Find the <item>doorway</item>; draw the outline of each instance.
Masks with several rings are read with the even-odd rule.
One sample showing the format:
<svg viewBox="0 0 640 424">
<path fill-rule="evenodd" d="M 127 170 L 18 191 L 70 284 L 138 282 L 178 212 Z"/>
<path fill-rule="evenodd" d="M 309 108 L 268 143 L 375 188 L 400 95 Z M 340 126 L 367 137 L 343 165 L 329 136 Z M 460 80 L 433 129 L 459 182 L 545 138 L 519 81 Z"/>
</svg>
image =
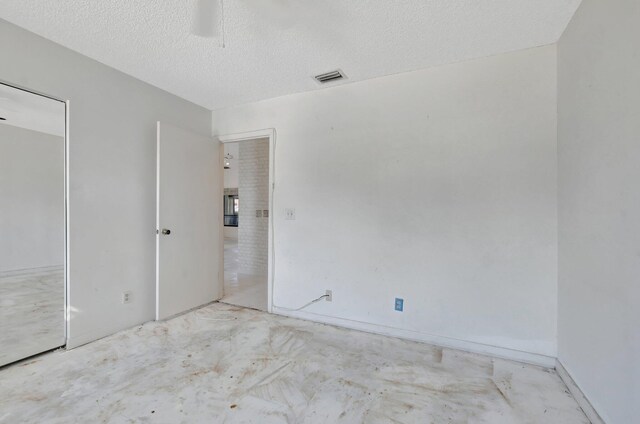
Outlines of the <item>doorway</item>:
<svg viewBox="0 0 640 424">
<path fill-rule="evenodd" d="M 0 200 L 0 301 L 0 366 L 63 346 L 66 342 L 65 304 L 66 300 L 66 165 L 66 102 L 0 83 Z"/>
<path fill-rule="evenodd" d="M 224 210 L 224 294 L 221 302 L 244 307 L 266 311 L 269 309 L 269 255 L 270 223 L 270 172 L 271 168 L 270 153 L 270 137 L 259 137 L 257 138 L 223 142 L 224 153 L 224 194 L 223 198 Z"/>
</svg>

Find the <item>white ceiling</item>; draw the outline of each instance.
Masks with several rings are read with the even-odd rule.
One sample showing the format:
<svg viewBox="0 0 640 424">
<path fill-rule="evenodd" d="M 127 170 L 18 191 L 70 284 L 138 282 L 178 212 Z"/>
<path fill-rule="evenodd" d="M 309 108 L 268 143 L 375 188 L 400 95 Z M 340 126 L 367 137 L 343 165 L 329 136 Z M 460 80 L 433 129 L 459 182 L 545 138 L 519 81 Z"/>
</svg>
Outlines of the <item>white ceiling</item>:
<svg viewBox="0 0 640 424">
<path fill-rule="evenodd" d="M 220 48 L 220 40 L 192 35 L 191 30 L 196 0 L 44 0 L 38 1 L 0 0 L 0 17 L 122 71 L 210 109 L 217 109 L 264 99 L 321 88 L 311 77 L 316 74 L 340 68 L 348 75 L 350 82 L 553 43 L 557 41 L 581 0 L 224 0 L 226 48 Z"/>
<path fill-rule="evenodd" d="M 6 120 L 0 120 L 0 125 L 8 125 L 45 133 L 58 136 L 64 137 L 65 133 L 65 104 L 59 101 L 38 95 L 2 84 L 0 84 L 0 116 Z"/>
</svg>

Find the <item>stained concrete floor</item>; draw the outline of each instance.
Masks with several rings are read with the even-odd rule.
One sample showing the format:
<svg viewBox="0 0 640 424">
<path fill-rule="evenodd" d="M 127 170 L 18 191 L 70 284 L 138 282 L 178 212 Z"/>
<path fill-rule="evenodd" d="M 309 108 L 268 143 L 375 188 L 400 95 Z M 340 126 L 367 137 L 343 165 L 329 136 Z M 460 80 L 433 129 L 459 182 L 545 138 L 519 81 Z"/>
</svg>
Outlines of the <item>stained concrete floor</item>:
<svg viewBox="0 0 640 424">
<path fill-rule="evenodd" d="M 238 244 L 237 240 L 225 238 L 224 243 L 224 295 L 221 301 L 228 304 L 266 311 L 268 298 L 267 275 L 254 275 L 240 272 L 239 259 Z"/>
<path fill-rule="evenodd" d="M 165 322 L 151 322 L 69 351 L 57 351 L 0 370 L 0 423 L 395 423 L 529 423 L 560 424 L 589 423 L 555 371 L 504 360 L 273 315 L 258 311 L 216 303 Z"/>
<path fill-rule="evenodd" d="M 64 298 L 65 294 L 64 283 L 64 272 L 62 267 L 58 268 L 24 270 L 0 275 L 0 366 L 63 345 L 65 341 Z"/>
</svg>

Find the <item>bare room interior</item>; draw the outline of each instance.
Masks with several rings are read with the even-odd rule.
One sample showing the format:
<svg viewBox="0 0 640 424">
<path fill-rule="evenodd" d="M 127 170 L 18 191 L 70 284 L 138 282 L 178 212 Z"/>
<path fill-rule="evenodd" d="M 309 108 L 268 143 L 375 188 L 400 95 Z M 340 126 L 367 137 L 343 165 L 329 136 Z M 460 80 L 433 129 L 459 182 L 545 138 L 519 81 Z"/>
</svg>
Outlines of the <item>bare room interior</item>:
<svg viewBox="0 0 640 424">
<path fill-rule="evenodd" d="M 351 0 L 166 0 L 162 1 L 0 0 L 0 423 L 325 423 L 632 424 L 640 422 L 640 83 L 640 3 L 636 0 L 417 0 L 395 1 Z"/>
</svg>

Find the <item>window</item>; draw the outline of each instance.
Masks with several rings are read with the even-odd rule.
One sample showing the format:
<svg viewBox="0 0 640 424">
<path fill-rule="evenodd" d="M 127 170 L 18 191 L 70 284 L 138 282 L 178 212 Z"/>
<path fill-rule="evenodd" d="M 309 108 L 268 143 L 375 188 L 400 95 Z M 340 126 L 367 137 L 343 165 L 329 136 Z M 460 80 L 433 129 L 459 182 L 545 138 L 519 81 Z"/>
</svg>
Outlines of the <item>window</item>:
<svg viewBox="0 0 640 424">
<path fill-rule="evenodd" d="M 238 195 L 224 195 L 224 226 L 234 227 L 238 227 L 239 200 Z"/>
</svg>

